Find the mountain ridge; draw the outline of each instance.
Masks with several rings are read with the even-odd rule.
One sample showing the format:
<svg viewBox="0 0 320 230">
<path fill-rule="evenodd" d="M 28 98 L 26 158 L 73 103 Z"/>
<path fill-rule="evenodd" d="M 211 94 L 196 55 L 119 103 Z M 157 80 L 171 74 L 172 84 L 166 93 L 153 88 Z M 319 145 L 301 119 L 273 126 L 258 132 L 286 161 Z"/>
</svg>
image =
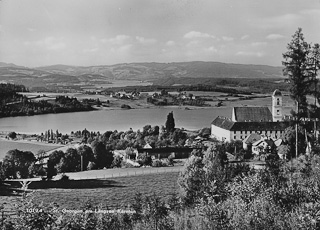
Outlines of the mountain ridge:
<svg viewBox="0 0 320 230">
<path fill-rule="evenodd" d="M 284 78 L 282 74 L 282 68 L 266 65 L 242 64 L 237 64 L 218 62 L 193 61 L 191 62 L 177 62 L 167 63 L 149 62 L 127 63 L 122 63 L 111 65 L 83 66 L 63 65 L 61 64 L 31 68 L 10 64 L 0 62 L 0 82 L 9 82 L 23 84 L 29 87 L 44 87 L 50 85 L 56 86 L 61 85 L 77 85 L 90 84 L 90 82 L 99 82 L 101 83 L 119 80 L 148 82 L 160 84 L 166 82 L 172 84 L 183 81 L 183 79 L 192 79 L 200 85 L 202 81 L 206 82 L 207 79 L 224 78 L 244 78 L 257 79 Z"/>
</svg>

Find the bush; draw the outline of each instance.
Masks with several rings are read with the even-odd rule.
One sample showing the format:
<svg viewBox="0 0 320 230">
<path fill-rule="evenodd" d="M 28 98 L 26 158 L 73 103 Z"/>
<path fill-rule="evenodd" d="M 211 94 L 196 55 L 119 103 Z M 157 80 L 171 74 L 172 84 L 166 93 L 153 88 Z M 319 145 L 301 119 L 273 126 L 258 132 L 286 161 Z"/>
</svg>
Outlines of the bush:
<svg viewBox="0 0 320 230">
<path fill-rule="evenodd" d="M 150 156 L 145 153 L 141 153 L 143 154 L 139 154 L 138 158 L 138 162 L 140 165 L 147 166 L 151 166 L 152 164 L 152 160 L 151 156 Z"/>
<path fill-rule="evenodd" d="M 122 167 L 122 162 L 123 160 L 121 156 L 118 155 L 114 157 L 111 167 L 114 168 L 118 168 Z"/>
<path fill-rule="evenodd" d="M 62 174 L 60 180 L 61 181 L 69 181 L 70 180 L 69 176 L 65 175 L 67 174 Z"/>
<path fill-rule="evenodd" d="M 174 166 L 174 161 L 175 157 L 172 155 L 171 155 L 167 158 L 168 160 L 168 166 Z"/>
<path fill-rule="evenodd" d="M 158 159 L 156 159 L 152 161 L 152 167 L 162 167 L 163 165 L 162 161 Z"/>
<path fill-rule="evenodd" d="M 96 169 L 96 164 L 93 162 L 91 161 L 88 163 L 87 170 L 92 170 Z"/>
<path fill-rule="evenodd" d="M 131 109 L 131 107 L 129 105 L 123 104 L 121 106 L 122 109 Z"/>
<path fill-rule="evenodd" d="M 8 135 L 9 138 L 14 139 L 18 136 L 17 135 L 15 132 L 10 132 Z"/>
</svg>

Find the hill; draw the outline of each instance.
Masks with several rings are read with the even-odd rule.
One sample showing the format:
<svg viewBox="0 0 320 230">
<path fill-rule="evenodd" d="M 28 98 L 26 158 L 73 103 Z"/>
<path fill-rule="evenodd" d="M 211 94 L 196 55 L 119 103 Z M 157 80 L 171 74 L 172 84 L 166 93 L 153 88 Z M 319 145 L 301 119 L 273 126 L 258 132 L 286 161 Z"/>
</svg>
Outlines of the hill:
<svg viewBox="0 0 320 230">
<path fill-rule="evenodd" d="M 7 82 L 25 85 L 32 90 L 46 89 L 47 90 L 61 90 L 71 88 L 74 90 L 80 90 L 85 86 L 110 84 L 104 87 L 112 87 L 111 83 L 114 81 L 139 81 L 143 82 L 147 81 L 159 85 L 171 85 L 183 83 L 183 79 L 187 79 L 190 84 L 194 82 L 201 83 L 207 83 L 208 79 L 227 78 L 271 79 L 278 78 L 282 78 L 282 68 L 262 65 L 254 65 L 232 64 L 213 62 L 199 62 L 156 63 L 126 63 L 113 65 L 83 66 L 56 65 L 33 68 L 22 67 L 12 64 L 0 63 L 0 82 Z"/>
</svg>

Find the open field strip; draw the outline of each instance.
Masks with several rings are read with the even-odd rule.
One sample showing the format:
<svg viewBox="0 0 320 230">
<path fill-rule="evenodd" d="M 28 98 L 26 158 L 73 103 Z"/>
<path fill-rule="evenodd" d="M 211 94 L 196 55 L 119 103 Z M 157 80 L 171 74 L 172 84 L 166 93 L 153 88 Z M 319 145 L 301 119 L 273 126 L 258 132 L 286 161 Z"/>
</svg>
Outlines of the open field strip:
<svg viewBox="0 0 320 230">
<path fill-rule="evenodd" d="M 48 144 L 39 142 L 21 141 L 13 141 L 0 139 L 0 160 L 4 158 L 5 154 L 10 150 L 16 149 L 24 151 L 30 151 L 34 154 L 38 154 L 36 153 L 40 150 L 48 151 L 56 149 L 62 146 L 63 145 L 52 144 Z"/>
<path fill-rule="evenodd" d="M 112 178 L 117 177 L 133 176 L 138 175 L 150 174 L 161 173 L 174 172 L 178 172 L 182 171 L 183 167 L 184 166 L 174 166 L 172 167 L 157 167 L 135 168 L 123 168 L 119 169 L 119 168 L 100 170 L 93 170 L 80 172 L 70 173 L 65 173 L 70 179 L 75 180 L 96 179 Z"/>
<path fill-rule="evenodd" d="M 44 204 L 55 203 L 59 205 L 59 209 L 78 209 L 83 206 L 86 201 L 90 201 L 93 205 L 101 205 L 105 208 L 122 208 L 126 207 L 133 202 L 134 196 L 138 193 L 148 196 L 156 195 L 161 197 L 162 199 L 167 200 L 173 195 L 177 194 L 179 190 L 177 182 L 179 172 L 167 172 L 165 173 L 156 173 L 105 179 L 78 180 L 64 181 L 40 181 L 32 182 L 29 186 L 30 191 L 32 191 L 33 200 L 36 202 L 43 202 Z M 0 199 L 0 203 L 5 203 L 6 210 L 14 210 L 13 206 L 21 196 L 2 196 Z M 14 187 L 21 187 L 19 182 L 9 182 Z"/>
</svg>

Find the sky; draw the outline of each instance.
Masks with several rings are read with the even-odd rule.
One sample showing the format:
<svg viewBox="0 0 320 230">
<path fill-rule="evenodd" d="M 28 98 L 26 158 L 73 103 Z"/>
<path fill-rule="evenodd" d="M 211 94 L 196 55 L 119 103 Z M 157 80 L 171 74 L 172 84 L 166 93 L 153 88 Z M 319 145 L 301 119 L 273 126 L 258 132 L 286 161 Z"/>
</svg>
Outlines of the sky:
<svg viewBox="0 0 320 230">
<path fill-rule="evenodd" d="M 281 66 L 282 55 L 296 30 L 301 26 L 306 42 L 311 43 L 320 43 L 320 0 L 165 0 L 0 0 L 0 62 L 12 63 L 29 67 L 34 67 L 60 64 L 81 66 L 110 65 L 120 63 L 145 62 L 159 62 L 210 61 L 245 64 L 259 64 L 277 66 Z"/>
</svg>

